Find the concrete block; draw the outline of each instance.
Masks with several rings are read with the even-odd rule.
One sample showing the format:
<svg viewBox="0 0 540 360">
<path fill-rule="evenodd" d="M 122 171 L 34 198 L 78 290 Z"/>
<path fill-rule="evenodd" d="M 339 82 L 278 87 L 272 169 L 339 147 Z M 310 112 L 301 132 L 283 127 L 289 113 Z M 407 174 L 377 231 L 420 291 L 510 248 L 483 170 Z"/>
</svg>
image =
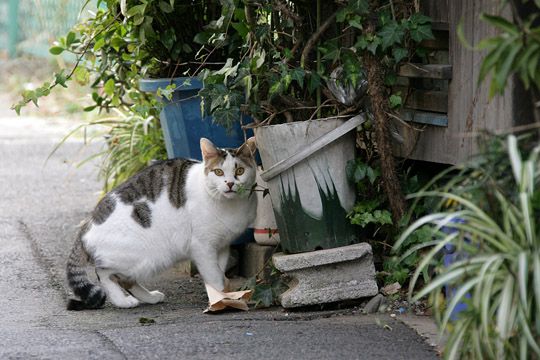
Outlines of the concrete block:
<svg viewBox="0 0 540 360">
<path fill-rule="evenodd" d="M 364 243 L 336 248 L 289 255 L 281 253 L 273 255 L 274 266 L 279 270 L 292 278 L 289 290 L 282 294 L 280 299 L 283 307 L 288 308 L 369 297 L 376 295 L 378 291 L 375 275 L 371 245 Z"/>
<path fill-rule="evenodd" d="M 268 246 L 260 245 L 256 243 L 247 243 L 241 251 L 240 260 L 240 274 L 245 277 L 248 278 L 255 276 L 260 273 L 262 279 L 269 275 L 261 272 L 266 264 L 270 259 L 275 250 L 275 246 Z"/>
</svg>

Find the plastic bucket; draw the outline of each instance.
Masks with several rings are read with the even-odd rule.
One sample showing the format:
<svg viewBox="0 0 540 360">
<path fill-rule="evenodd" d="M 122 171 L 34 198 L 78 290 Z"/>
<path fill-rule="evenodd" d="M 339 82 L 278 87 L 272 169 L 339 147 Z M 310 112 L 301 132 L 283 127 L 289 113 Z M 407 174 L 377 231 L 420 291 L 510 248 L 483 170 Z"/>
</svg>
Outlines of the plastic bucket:
<svg viewBox="0 0 540 360">
<path fill-rule="evenodd" d="M 334 119 L 307 121 L 258 127 L 255 131 L 259 151 L 265 172 L 261 174 L 262 179 L 267 181 L 283 252 L 296 253 L 344 246 L 359 242 L 356 231 L 346 216 L 353 208 L 355 201 L 355 186 L 348 181 L 346 174 L 347 161 L 355 159 L 355 136 L 351 131 L 366 120 L 360 115 L 350 120 Z"/>
</svg>

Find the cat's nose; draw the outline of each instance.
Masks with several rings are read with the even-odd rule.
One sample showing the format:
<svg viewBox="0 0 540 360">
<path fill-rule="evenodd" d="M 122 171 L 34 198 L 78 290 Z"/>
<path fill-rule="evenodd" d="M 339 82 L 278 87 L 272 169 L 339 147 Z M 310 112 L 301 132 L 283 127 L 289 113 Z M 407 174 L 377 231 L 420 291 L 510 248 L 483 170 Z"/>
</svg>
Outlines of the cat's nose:
<svg viewBox="0 0 540 360">
<path fill-rule="evenodd" d="M 233 186 L 234 186 L 234 182 L 227 182 L 226 184 L 229 188 L 231 191 Z"/>
</svg>

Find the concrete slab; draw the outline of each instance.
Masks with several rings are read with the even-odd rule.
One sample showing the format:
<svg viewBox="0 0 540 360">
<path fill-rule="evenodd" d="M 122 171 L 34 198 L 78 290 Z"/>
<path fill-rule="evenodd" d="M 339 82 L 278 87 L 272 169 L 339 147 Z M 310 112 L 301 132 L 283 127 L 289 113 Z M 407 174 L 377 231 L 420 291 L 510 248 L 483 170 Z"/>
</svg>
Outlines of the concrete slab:
<svg viewBox="0 0 540 360">
<path fill-rule="evenodd" d="M 273 255 L 274 266 L 292 279 L 289 290 L 282 294 L 280 300 L 282 307 L 290 308 L 334 302 L 374 296 L 379 292 L 375 278 L 375 271 L 371 246 L 366 243 L 362 243 L 342 247 L 288 255 L 281 253 Z"/>
</svg>

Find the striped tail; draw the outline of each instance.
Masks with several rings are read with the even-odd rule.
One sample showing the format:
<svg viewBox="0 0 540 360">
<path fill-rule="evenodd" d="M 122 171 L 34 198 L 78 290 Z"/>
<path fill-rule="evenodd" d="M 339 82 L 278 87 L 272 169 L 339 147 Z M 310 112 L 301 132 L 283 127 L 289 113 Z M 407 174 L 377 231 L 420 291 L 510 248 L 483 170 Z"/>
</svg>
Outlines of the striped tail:
<svg viewBox="0 0 540 360">
<path fill-rule="evenodd" d="M 100 287 L 91 283 L 86 272 L 85 267 L 88 262 L 88 255 L 83 247 L 82 236 L 84 233 L 85 226 L 83 226 L 76 240 L 68 260 L 66 268 L 67 281 L 69 286 L 73 292 L 80 300 L 68 299 L 67 310 L 75 310 L 94 309 L 101 308 L 105 302 L 106 296 L 104 290 Z"/>
</svg>

